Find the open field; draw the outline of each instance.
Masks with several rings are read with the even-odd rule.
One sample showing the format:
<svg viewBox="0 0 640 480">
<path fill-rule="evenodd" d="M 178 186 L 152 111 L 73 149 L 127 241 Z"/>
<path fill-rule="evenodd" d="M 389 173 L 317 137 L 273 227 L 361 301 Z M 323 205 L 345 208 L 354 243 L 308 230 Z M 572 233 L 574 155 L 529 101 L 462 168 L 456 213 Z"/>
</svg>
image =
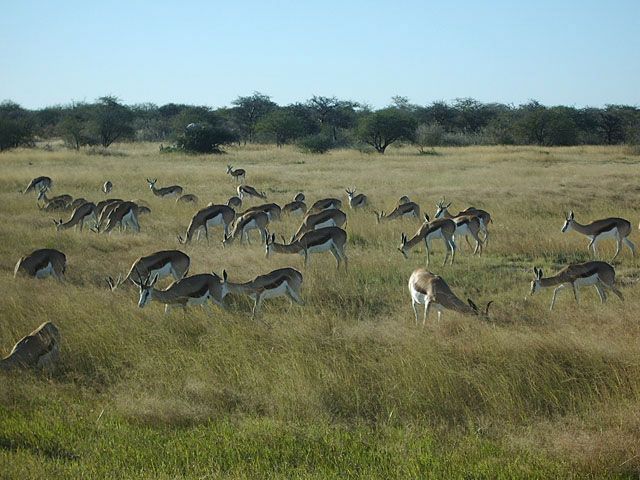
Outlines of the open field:
<svg viewBox="0 0 640 480">
<path fill-rule="evenodd" d="M 63 341 L 60 366 L 52 376 L 0 372 L 0 478 L 253 478 L 257 477 L 474 478 L 637 478 L 640 473 L 640 261 L 624 249 L 614 264 L 625 303 L 613 296 L 602 306 L 593 288 L 583 289 L 579 308 L 568 290 L 560 293 L 554 312 L 549 312 L 551 289 L 528 298 L 533 265 L 542 266 L 548 275 L 567 263 L 589 260 L 586 238 L 574 232 L 560 233 L 566 211 L 572 207 L 580 223 L 615 215 L 633 223 L 632 239 L 639 247 L 640 189 L 639 158 L 618 147 L 533 148 L 517 147 L 442 149 L 439 156 L 419 156 L 411 149 L 393 149 L 383 156 L 341 150 L 319 157 L 271 147 L 243 147 L 220 157 L 160 155 L 156 144 L 115 145 L 120 155 L 99 156 L 62 151 L 23 150 L 0 154 L 0 351 L 6 355 L 14 342 L 46 320 L 59 325 Z M 461 298 L 495 302 L 488 320 L 446 312 L 440 323 L 433 312 L 425 329 L 415 326 L 406 282 L 413 269 L 426 264 L 422 246 L 405 260 L 397 250 L 401 232 L 414 234 L 420 222 L 407 220 L 377 225 L 373 212 L 347 212 L 349 273 L 337 272 L 331 254 L 312 255 L 310 268 L 302 270 L 302 258 L 276 255 L 267 259 L 259 243 L 222 249 L 220 228 L 209 246 L 203 240 L 180 248 L 175 235 L 183 234 L 196 207 L 154 198 L 144 179 L 157 176 L 159 185 L 179 184 L 200 197 L 200 208 L 210 201 L 221 203 L 234 193 L 234 184 L 225 171 L 227 163 L 247 169 L 247 183 L 267 192 L 268 200 L 283 204 L 303 190 L 309 204 L 320 197 L 337 196 L 346 202 L 345 187 L 354 186 L 369 196 L 376 209 L 391 210 L 400 196 L 407 194 L 432 216 L 438 199 L 445 195 L 456 212 L 472 204 L 492 213 L 491 242 L 482 257 L 472 257 L 464 241 L 453 266 L 442 267 L 443 245 L 437 240 L 430 270 L 443 276 Z M 104 277 L 125 272 L 137 256 L 176 247 L 192 256 L 191 273 L 227 270 L 232 281 L 241 281 L 288 264 L 303 271 L 304 308 L 280 299 L 265 301 L 263 322 L 250 320 L 251 303 L 233 297 L 226 312 L 214 306 L 214 317 L 198 307 L 165 315 L 159 303 L 137 308 L 138 292 L 129 286 L 113 293 L 106 288 Z M 113 197 L 147 200 L 153 212 L 141 218 L 141 234 L 56 231 L 51 220 L 61 216 L 39 212 L 34 196 L 15 193 L 39 174 L 54 178 L 54 194 L 67 193 L 97 201 L 104 198 L 99 186 L 108 178 L 114 182 Z M 13 267 L 20 256 L 44 246 L 62 250 L 68 257 L 67 283 L 13 277 Z M 296 217 L 272 224 L 271 230 L 289 237 L 300 220 Z M 609 239 L 598 246 L 603 258 L 612 258 L 615 244 Z"/>
</svg>

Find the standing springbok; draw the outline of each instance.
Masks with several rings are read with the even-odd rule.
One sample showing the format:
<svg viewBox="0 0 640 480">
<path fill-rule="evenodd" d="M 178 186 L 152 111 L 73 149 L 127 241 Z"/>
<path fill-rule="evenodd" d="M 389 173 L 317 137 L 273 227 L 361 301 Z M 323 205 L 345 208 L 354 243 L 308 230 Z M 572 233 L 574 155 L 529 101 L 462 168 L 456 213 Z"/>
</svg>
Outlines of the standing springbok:
<svg viewBox="0 0 640 480">
<path fill-rule="evenodd" d="M 262 211 L 266 213 L 269 217 L 270 222 L 277 221 L 281 219 L 281 214 L 282 210 L 280 206 L 274 203 L 267 203 L 269 204 L 264 204 L 248 208 L 240 215 L 244 215 L 251 212 L 255 212 Z"/>
<path fill-rule="evenodd" d="M 376 219 L 378 224 L 379 223 L 399 219 L 406 218 L 404 217 L 419 218 L 421 217 L 420 206 L 413 202 L 406 202 L 404 203 L 400 203 L 390 214 L 386 215 L 384 211 L 380 212 L 375 211 Z"/>
<path fill-rule="evenodd" d="M 568 286 L 572 287 L 575 299 L 577 304 L 579 303 L 578 296 L 578 289 L 582 286 L 594 286 L 603 304 L 606 300 L 606 294 L 604 288 L 610 290 L 623 301 L 624 299 L 622 293 L 615 287 L 615 270 L 610 264 L 600 261 L 590 261 L 585 263 L 573 264 L 563 268 L 556 275 L 551 277 L 543 278 L 543 269 L 534 267 L 534 279 L 531 283 L 531 296 L 542 288 L 555 287 L 551 303 L 550 310 L 553 310 L 556 299 L 557 293 Z"/>
<path fill-rule="evenodd" d="M 113 183 L 109 180 L 105 181 L 102 187 L 102 191 L 104 194 L 108 194 L 112 191 L 113 187 Z"/>
<path fill-rule="evenodd" d="M 237 187 L 237 192 L 238 196 L 241 200 L 244 199 L 244 196 L 250 197 L 254 197 L 266 200 L 267 196 L 265 192 L 258 192 L 254 187 L 247 185 L 241 185 Z"/>
<path fill-rule="evenodd" d="M 295 201 L 285 204 L 282 208 L 282 212 L 289 214 L 297 214 L 304 215 L 307 211 L 307 207 L 304 201 Z"/>
<path fill-rule="evenodd" d="M 229 282 L 227 272 L 223 270 L 223 295 L 225 296 L 229 293 L 247 295 L 255 301 L 252 313 L 252 318 L 255 318 L 259 311 L 263 300 L 265 299 L 278 297 L 284 295 L 288 296 L 291 301 L 304 306 L 300 291 L 303 281 L 303 277 L 300 271 L 293 268 L 288 267 L 274 270 L 266 274 L 258 276 L 249 282 L 241 283 L 237 283 Z"/>
<path fill-rule="evenodd" d="M 55 249 L 39 249 L 19 259 L 14 269 L 14 278 L 21 272 L 29 276 L 41 279 L 51 276 L 60 281 L 63 281 L 66 268 L 66 256 L 61 252 Z"/>
<path fill-rule="evenodd" d="M 154 195 L 163 198 L 176 197 L 181 195 L 183 191 L 182 187 L 178 185 L 174 185 L 160 188 L 156 188 L 157 178 L 152 180 L 147 178 L 146 180 L 149 186 Z"/>
<path fill-rule="evenodd" d="M 42 188 L 39 192 L 37 199 L 38 202 L 43 200 L 44 204 L 43 209 L 48 211 L 56 209 L 64 209 L 69 208 L 73 201 L 73 196 L 66 194 L 58 195 L 50 198 L 46 196 L 47 188 Z"/>
<path fill-rule="evenodd" d="M 96 226 L 96 231 L 106 233 L 110 233 L 118 225 L 121 232 L 128 227 L 132 228 L 134 232 L 139 233 L 140 231 L 140 227 L 138 217 L 139 208 L 137 204 L 129 201 L 117 203 L 114 208 L 110 211 L 106 217 L 106 225 L 103 230 L 100 230 L 101 226 Z"/>
<path fill-rule="evenodd" d="M 309 211 L 312 212 L 316 212 L 329 209 L 342 209 L 342 201 L 339 199 L 330 197 L 328 198 L 324 198 L 316 201 L 311 207 Z"/>
<path fill-rule="evenodd" d="M 28 193 L 32 191 L 39 192 L 44 189 L 51 189 L 53 186 L 53 182 L 51 178 L 46 176 L 40 176 L 31 180 L 30 182 L 22 193 L 24 194 Z"/>
<path fill-rule="evenodd" d="M 227 169 L 226 173 L 230 175 L 235 182 L 239 181 L 243 184 L 246 179 L 246 171 L 243 169 L 233 169 L 232 165 L 227 165 Z"/>
<path fill-rule="evenodd" d="M 266 228 L 269 222 L 269 217 L 265 212 L 259 211 L 254 212 L 250 212 L 237 218 L 233 224 L 233 228 L 230 234 L 224 234 L 223 246 L 231 245 L 236 238 L 240 237 L 240 242 L 242 245 L 244 237 L 245 238 L 250 245 L 249 231 L 255 229 L 259 230 L 261 237 L 261 244 L 265 244 L 267 235 Z"/>
<path fill-rule="evenodd" d="M 452 310 L 465 315 L 480 315 L 487 316 L 489 308 L 493 302 L 491 301 L 487 304 L 484 312 L 481 312 L 472 300 L 468 299 L 466 303 L 457 297 L 452 291 L 444 279 L 422 268 L 418 268 L 411 274 L 408 285 L 412 300 L 412 306 L 414 311 L 416 326 L 418 323 L 418 316 L 417 305 L 424 305 L 423 327 L 425 325 L 430 309 L 435 308 L 438 314 L 438 321 L 440 321 L 442 314 L 445 309 Z"/>
<path fill-rule="evenodd" d="M 348 268 L 348 260 L 344 250 L 347 242 L 347 235 L 345 231 L 338 227 L 326 227 L 305 233 L 300 239 L 287 244 L 276 242 L 274 234 L 267 238 L 266 247 L 266 257 L 269 257 L 270 253 L 297 254 L 304 256 L 304 266 L 307 267 L 309 255 L 313 253 L 319 253 L 329 251 L 333 254 L 337 262 L 337 268 L 340 268 L 341 261 L 344 261 L 346 271 Z"/>
<path fill-rule="evenodd" d="M 346 214 L 340 210 L 331 208 L 333 209 L 323 210 L 317 213 L 311 213 L 306 215 L 303 220 L 301 225 L 292 237 L 290 241 L 293 242 L 301 237 L 307 232 L 330 226 L 341 227 L 346 223 L 347 219 Z"/>
<path fill-rule="evenodd" d="M 454 261 L 456 248 L 454 237 L 456 227 L 455 223 L 449 219 L 437 219 L 431 222 L 427 214 L 424 214 L 425 222 L 410 240 L 405 233 L 401 233 L 401 245 L 398 249 L 407 260 L 408 258 L 407 252 L 412 248 L 421 242 L 425 242 L 425 248 L 428 266 L 430 262 L 430 257 L 431 243 L 433 239 L 441 238 L 445 245 L 446 253 L 442 266 L 446 265 L 447 259 L 451 253 L 451 265 Z"/>
<path fill-rule="evenodd" d="M 355 208 L 362 208 L 368 205 L 368 197 L 363 194 L 359 194 L 355 195 L 356 191 L 355 186 L 354 188 L 345 190 L 347 194 L 350 208 L 354 209 Z"/>
<path fill-rule="evenodd" d="M 492 217 L 487 211 L 473 207 L 468 207 L 468 208 L 458 213 L 458 215 L 465 215 L 469 214 L 477 216 L 481 222 L 481 230 L 484 236 L 483 242 L 484 246 L 488 246 L 489 238 L 489 234 L 488 227 L 489 223 L 493 223 Z"/>
<path fill-rule="evenodd" d="M 564 233 L 570 230 L 573 230 L 586 236 L 591 240 L 587 248 L 592 251 L 595 259 L 597 255 L 596 247 L 598 242 L 603 239 L 612 237 L 616 239 L 617 245 L 616 252 L 611 261 L 616 259 L 621 249 L 623 243 L 631 250 L 632 256 L 635 256 L 635 245 L 627 238 L 631 232 L 631 224 L 628 220 L 614 217 L 598 220 L 585 225 L 580 224 L 575 220 L 573 211 L 570 211 L 561 230 Z"/>
<path fill-rule="evenodd" d="M 481 255 L 482 251 L 483 243 L 479 236 L 479 232 L 481 231 L 481 221 L 478 216 L 471 214 L 460 214 L 456 216 L 452 216 L 448 210 L 450 203 L 445 205 L 444 199 L 435 204 L 437 208 L 435 215 L 435 219 L 448 218 L 454 221 L 456 225 L 456 231 L 454 236 L 454 240 L 463 236 L 470 248 L 472 248 L 468 238 L 470 235 L 476 242 L 473 252 L 475 254 L 479 252 Z"/>
<path fill-rule="evenodd" d="M 181 244 L 189 243 L 193 240 L 193 235 L 197 232 L 198 239 L 203 228 L 206 240 L 209 241 L 209 229 L 218 225 L 222 225 L 224 230 L 224 236 L 226 237 L 230 225 L 232 224 L 236 214 L 232 208 L 226 205 L 217 205 L 213 204 L 198 211 L 192 218 L 188 227 L 184 238 L 179 235 L 178 239 Z"/>
<path fill-rule="evenodd" d="M 175 306 L 179 306 L 183 308 L 194 305 L 200 305 L 204 308 L 209 308 L 208 301 L 210 300 L 224 308 L 222 303 L 223 295 L 223 287 L 221 279 L 217 274 L 199 274 L 183 278 L 173 283 L 166 290 L 159 290 L 154 287 L 158 279 L 158 275 L 151 277 L 148 276 L 144 278 L 140 275 L 135 274 L 137 278 L 132 279 L 135 285 L 139 287 L 140 295 L 138 305 L 141 309 L 152 300 L 155 300 L 165 305 L 165 314 L 169 312 L 170 308 Z"/>
<path fill-rule="evenodd" d="M 158 280 L 171 276 L 178 281 L 187 275 L 190 265 L 190 260 L 189 256 L 178 250 L 168 250 L 164 251 L 159 251 L 145 257 L 141 257 L 134 261 L 128 273 L 123 279 L 121 275 L 118 275 L 118 279 L 114 281 L 113 277 L 107 277 L 107 282 L 111 290 L 114 291 L 120 286 L 128 281 L 139 280 L 139 278 L 152 278 L 157 276 Z"/>
<path fill-rule="evenodd" d="M 97 219 L 95 213 L 96 205 L 91 202 L 87 202 L 75 208 L 72 213 L 70 219 L 65 222 L 61 219 L 59 221 L 53 220 L 57 231 L 68 229 L 72 227 L 78 228 L 82 231 L 85 220 L 91 217 L 97 225 Z"/>
</svg>

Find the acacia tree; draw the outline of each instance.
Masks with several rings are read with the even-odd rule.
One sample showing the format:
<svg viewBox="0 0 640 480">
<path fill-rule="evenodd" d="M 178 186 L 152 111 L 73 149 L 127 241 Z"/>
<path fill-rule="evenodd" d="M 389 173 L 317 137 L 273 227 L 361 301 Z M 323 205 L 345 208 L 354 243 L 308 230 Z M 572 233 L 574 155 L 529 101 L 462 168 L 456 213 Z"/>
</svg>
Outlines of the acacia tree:
<svg viewBox="0 0 640 480">
<path fill-rule="evenodd" d="M 13 102 L 5 101 L 0 104 L 0 151 L 24 145 L 28 145 L 32 143 L 33 139 L 33 124 L 28 111 L 24 109 L 19 105 Z"/>
<path fill-rule="evenodd" d="M 291 108 L 281 108 L 270 113 L 260 120 L 256 127 L 256 131 L 263 132 L 274 136 L 277 146 L 280 147 L 292 140 L 300 137 L 305 134 L 304 128 L 300 119 Z"/>
<path fill-rule="evenodd" d="M 350 128 L 355 124 L 356 116 L 355 108 L 359 106 L 356 102 L 338 100 L 336 97 L 313 96 L 307 103 L 308 107 L 313 110 L 320 125 L 321 129 L 330 131 L 334 142 L 337 141 L 338 133 L 338 128 Z"/>
<path fill-rule="evenodd" d="M 113 96 L 105 96 L 99 98 L 97 102 L 92 108 L 92 118 L 89 129 L 96 138 L 99 144 L 106 148 L 110 146 L 115 141 L 133 135 L 133 129 L 132 125 L 133 119 L 133 114 L 130 108 L 119 103 L 119 99 Z"/>
<path fill-rule="evenodd" d="M 250 96 L 241 96 L 232 102 L 233 108 L 230 112 L 232 116 L 240 128 L 245 143 L 253 141 L 257 123 L 266 115 L 277 108 L 277 104 L 271 100 L 269 96 L 256 92 Z"/>
<path fill-rule="evenodd" d="M 361 118 L 357 127 L 357 134 L 360 139 L 366 143 L 374 147 L 378 153 L 383 154 L 388 146 L 399 140 L 412 140 L 415 132 L 416 122 L 413 116 L 408 112 L 398 108 L 390 107 L 391 108 L 382 109 Z"/>
</svg>

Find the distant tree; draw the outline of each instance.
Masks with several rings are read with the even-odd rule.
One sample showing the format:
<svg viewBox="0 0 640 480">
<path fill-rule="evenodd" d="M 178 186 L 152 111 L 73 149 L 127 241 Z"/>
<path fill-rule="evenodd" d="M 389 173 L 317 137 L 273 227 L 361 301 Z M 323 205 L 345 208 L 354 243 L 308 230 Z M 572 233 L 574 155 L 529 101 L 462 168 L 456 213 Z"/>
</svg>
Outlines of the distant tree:
<svg viewBox="0 0 640 480">
<path fill-rule="evenodd" d="M 132 124 L 133 118 L 133 114 L 130 108 L 120 103 L 118 98 L 111 96 L 105 96 L 100 98 L 91 108 L 92 116 L 89 127 L 92 134 L 96 137 L 99 144 L 106 148 L 110 146 L 115 141 L 129 137 L 134 134 Z"/>
<path fill-rule="evenodd" d="M 334 97 L 313 96 L 306 104 L 313 110 L 320 125 L 320 129 L 329 132 L 335 143 L 338 139 L 338 133 L 339 129 L 352 128 L 356 123 L 356 119 L 357 115 L 355 109 L 359 107 L 359 103 L 340 100 Z"/>
<path fill-rule="evenodd" d="M 272 135 L 275 140 L 276 145 L 280 147 L 289 142 L 304 135 L 305 131 L 297 115 L 288 107 L 277 109 L 266 115 L 257 123 L 255 131 Z"/>
<path fill-rule="evenodd" d="M 456 122 L 458 115 L 457 110 L 443 101 L 437 101 L 428 106 L 417 108 L 415 112 L 416 117 L 420 123 L 430 124 L 435 122 L 439 124 L 448 132 L 453 131 L 457 126 Z"/>
<path fill-rule="evenodd" d="M 524 143 L 531 144 L 531 143 L 550 146 L 558 145 L 572 145 L 576 143 L 577 139 L 577 131 L 575 122 L 572 117 L 572 110 L 567 107 L 557 107 L 547 108 L 535 101 L 532 101 L 520 108 L 523 110 L 523 115 L 518 123 L 517 127 Z"/>
<path fill-rule="evenodd" d="M 389 107 L 391 108 L 382 109 L 361 118 L 357 127 L 357 134 L 360 139 L 366 143 L 374 147 L 378 153 L 383 154 L 388 146 L 399 140 L 413 140 L 416 124 L 414 117 L 409 113 L 400 109 Z"/>
<path fill-rule="evenodd" d="M 29 112 L 16 103 L 9 101 L 0 102 L 0 151 L 21 146 L 31 145 L 33 142 L 33 123 L 31 118 Z"/>
<path fill-rule="evenodd" d="M 617 106 L 611 105 L 607 105 L 605 110 L 600 113 L 600 120 L 599 125 L 605 143 L 609 145 L 623 143 L 625 139 L 624 117 L 621 111 Z"/>
<path fill-rule="evenodd" d="M 429 124 L 421 124 L 416 129 L 414 141 L 415 145 L 418 147 L 419 153 L 423 154 L 427 153 L 426 148 L 429 147 L 431 148 L 442 145 L 444 138 L 445 130 L 437 123 L 436 122 Z"/>
<path fill-rule="evenodd" d="M 255 92 L 250 96 L 240 96 L 232 102 L 233 108 L 231 113 L 234 117 L 241 130 L 241 134 L 245 141 L 253 142 L 257 123 L 266 115 L 277 108 L 277 104 L 270 99 L 270 97 L 259 92 Z"/>
<path fill-rule="evenodd" d="M 88 131 L 88 125 L 90 112 L 86 104 L 74 104 L 64 113 L 62 118 L 57 127 L 58 134 L 62 137 L 66 144 L 77 150 L 82 146 L 89 144 L 92 140 Z"/>
<path fill-rule="evenodd" d="M 33 119 L 34 131 L 36 135 L 42 138 L 50 138 L 56 135 L 58 125 L 62 119 L 66 111 L 60 106 L 52 106 L 43 108 L 34 112 L 33 113 Z"/>
</svg>

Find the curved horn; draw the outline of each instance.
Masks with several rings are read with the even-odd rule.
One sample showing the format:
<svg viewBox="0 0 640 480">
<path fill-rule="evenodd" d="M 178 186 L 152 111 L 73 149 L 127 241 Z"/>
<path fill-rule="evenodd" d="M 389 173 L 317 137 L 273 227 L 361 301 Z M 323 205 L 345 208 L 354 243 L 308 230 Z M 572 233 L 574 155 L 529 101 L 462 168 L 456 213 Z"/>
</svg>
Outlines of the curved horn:
<svg viewBox="0 0 640 480">
<path fill-rule="evenodd" d="M 484 315 L 487 316 L 488 316 L 489 307 L 494 303 L 493 301 L 489 301 L 486 306 Z"/>
</svg>

